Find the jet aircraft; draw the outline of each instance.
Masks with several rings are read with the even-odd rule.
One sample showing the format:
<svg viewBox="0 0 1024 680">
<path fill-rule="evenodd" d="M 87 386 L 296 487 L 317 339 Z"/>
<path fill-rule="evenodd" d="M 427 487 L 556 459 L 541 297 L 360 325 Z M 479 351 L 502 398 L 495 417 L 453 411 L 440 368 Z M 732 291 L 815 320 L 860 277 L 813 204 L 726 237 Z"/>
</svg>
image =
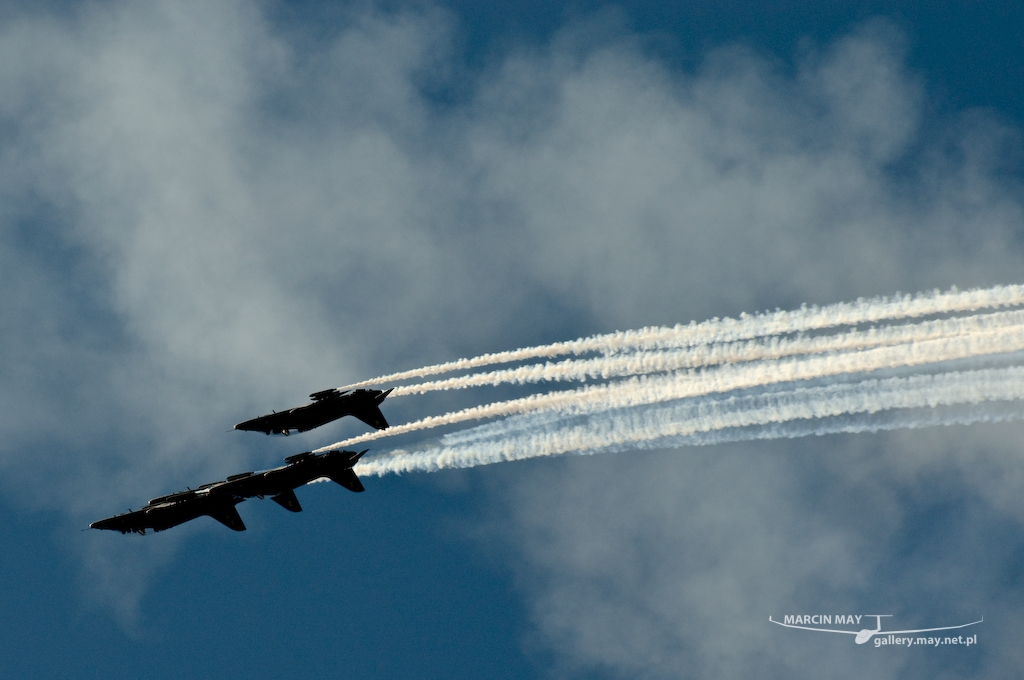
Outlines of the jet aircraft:
<svg viewBox="0 0 1024 680">
<path fill-rule="evenodd" d="M 144 508 L 91 523 L 89 528 L 146 534 L 146 529 L 162 531 L 204 515 L 210 516 L 235 531 L 247 530 L 235 506 L 248 498 L 268 496 L 283 507 L 293 512 L 302 511 L 293 489 L 325 476 L 355 493 L 365 490 L 352 468 L 366 451 L 358 453 L 339 450 L 331 450 L 321 454 L 307 452 L 287 457 L 284 466 L 260 472 L 247 472 L 230 476 L 226 480 L 205 484 L 194 490 L 182 491 L 153 499 Z"/>
<path fill-rule="evenodd" d="M 331 389 L 311 394 L 312 403 L 280 412 L 276 412 L 237 424 L 233 429 L 287 435 L 292 430 L 303 432 L 313 429 L 347 415 L 352 415 L 378 430 L 386 429 L 389 425 L 378 407 L 394 388 L 386 390 L 360 389 L 350 392 Z"/>
</svg>

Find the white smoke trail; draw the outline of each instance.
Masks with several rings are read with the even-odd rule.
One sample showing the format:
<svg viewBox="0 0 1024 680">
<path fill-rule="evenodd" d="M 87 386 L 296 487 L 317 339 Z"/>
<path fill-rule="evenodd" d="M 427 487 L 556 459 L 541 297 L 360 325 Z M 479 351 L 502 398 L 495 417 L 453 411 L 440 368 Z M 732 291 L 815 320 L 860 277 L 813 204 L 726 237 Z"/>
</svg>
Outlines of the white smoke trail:
<svg viewBox="0 0 1024 680">
<path fill-rule="evenodd" d="M 763 340 L 701 345 L 683 350 L 645 352 L 522 366 L 512 369 L 478 373 L 442 380 L 396 387 L 393 396 L 506 384 L 589 380 L 649 374 L 730 363 L 745 362 L 799 355 L 858 350 L 956 336 L 964 336 L 1000 327 L 1024 327 L 1024 310 L 969 316 L 843 333 L 827 336 L 784 338 L 773 336 Z"/>
<path fill-rule="evenodd" d="M 759 387 L 786 382 L 805 381 L 889 369 L 902 368 L 1011 353 L 1024 349 L 1024 328 L 1018 323 L 988 323 L 980 316 L 974 330 L 971 334 L 918 341 L 914 335 L 899 344 L 868 349 L 724 365 L 713 369 L 675 373 L 664 376 L 634 378 L 606 384 L 530 396 L 524 398 L 478 406 L 351 438 L 321 449 L 342 448 L 387 437 L 480 419 L 509 416 L 543 410 L 559 410 L 569 413 L 583 413 L 631 407 L 678 399 Z M 897 336 L 900 329 L 891 329 Z"/>
<path fill-rule="evenodd" d="M 393 396 L 472 387 L 566 381 L 600 381 L 590 385 L 475 406 L 348 439 L 318 451 L 485 419 L 501 420 L 443 435 L 439 444 L 412 451 L 396 450 L 362 459 L 356 474 L 379 474 L 469 466 L 541 456 L 700 444 L 729 440 L 785 437 L 1024 417 L 1024 366 L 1020 366 L 1024 351 L 1024 285 L 885 298 L 710 321 L 671 328 L 647 328 L 466 359 L 387 376 L 348 387 L 441 374 L 545 357 L 544 362 L 396 387 Z M 551 361 L 557 356 L 589 354 L 598 356 Z M 889 325 L 864 329 L 857 326 L 884 322 Z"/>
<path fill-rule="evenodd" d="M 933 292 L 911 296 L 884 297 L 819 307 L 807 307 L 793 311 L 777 311 L 763 314 L 743 315 L 738 319 L 724 318 L 666 328 L 652 327 L 585 338 L 572 341 L 484 355 L 391 374 L 341 387 L 347 389 L 400 381 L 524 360 L 596 352 L 608 355 L 631 350 L 651 350 L 730 342 L 783 333 L 795 333 L 834 327 L 1006 307 L 1024 305 L 1024 286 L 1013 285 L 966 291 Z"/>
<path fill-rule="evenodd" d="M 1010 401 L 1024 399 L 1024 367 L 1004 368 L 864 380 L 849 384 L 800 387 L 741 397 L 697 399 L 610 411 L 573 425 L 549 421 L 538 425 L 530 422 L 531 415 L 506 425 L 504 432 L 494 428 L 480 439 L 451 445 L 445 443 L 422 451 L 399 451 L 366 459 L 354 469 L 358 475 L 429 471 L 452 467 L 465 467 L 568 453 L 594 453 L 637 448 L 658 448 L 711 443 L 725 439 L 755 439 L 789 437 L 833 432 L 870 431 L 935 424 L 968 423 L 983 420 L 1019 418 L 1024 414 L 1018 408 L 994 416 L 984 411 L 953 412 L 935 418 L 934 408 Z M 863 417 L 890 411 L 887 418 L 873 420 Z M 931 409 L 932 413 L 921 415 L 912 409 Z M 828 421 L 845 415 L 848 419 Z"/>
</svg>

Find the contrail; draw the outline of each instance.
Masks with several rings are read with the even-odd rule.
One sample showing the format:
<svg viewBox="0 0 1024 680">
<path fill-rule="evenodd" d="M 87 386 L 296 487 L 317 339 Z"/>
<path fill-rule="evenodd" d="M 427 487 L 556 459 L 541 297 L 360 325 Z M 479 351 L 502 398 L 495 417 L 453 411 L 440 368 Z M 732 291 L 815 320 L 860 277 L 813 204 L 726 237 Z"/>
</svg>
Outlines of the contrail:
<svg viewBox="0 0 1024 680">
<path fill-rule="evenodd" d="M 1024 339 L 1024 286 L 1002 286 L 988 289 L 885 298 L 722 319 L 667 328 L 649 328 L 488 355 L 399 373 L 347 387 L 410 379 L 533 359 L 546 361 L 496 370 L 485 370 L 395 388 L 394 396 L 489 386 L 577 381 L 587 383 L 577 388 L 538 392 L 527 397 L 481 404 L 347 439 L 320 450 L 340 448 L 441 427 L 463 427 L 443 435 L 439 444 L 375 454 L 359 464 L 360 475 L 471 466 L 538 456 L 701 444 L 740 439 L 770 438 L 1017 418 L 1024 414 L 1019 402 L 1024 393 Z M 495 422 L 464 428 L 469 423 L 489 419 Z"/>
<path fill-rule="evenodd" d="M 798 355 L 867 349 L 874 346 L 891 345 L 962 335 L 968 335 L 999 326 L 1024 326 L 1024 310 L 969 317 L 958 317 L 865 331 L 854 331 L 831 336 L 801 337 L 790 339 L 774 336 L 767 339 L 704 345 L 683 350 L 644 352 L 580 360 L 573 359 L 472 374 L 444 380 L 401 386 L 394 389 L 392 396 L 505 384 L 524 384 L 541 382 L 576 381 L 649 374 L 685 369 Z"/>
<path fill-rule="evenodd" d="M 359 475 L 430 471 L 452 467 L 465 467 L 569 453 L 587 454 L 645 448 L 663 448 L 741 440 L 779 438 L 838 432 L 860 432 L 918 426 L 1020 418 L 1024 415 L 1019 409 L 994 417 L 983 411 L 949 414 L 935 419 L 912 410 L 1024 399 L 1024 368 L 1016 367 L 931 375 L 867 380 L 851 384 L 792 389 L 744 397 L 657 404 L 657 408 L 625 409 L 575 424 L 549 423 L 531 427 L 528 416 L 518 426 L 519 432 L 492 433 L 481 440 L 433 447 L 419 451 L 397 451 L 367 459 L 355 469 Z M 871 418 L 877 414 L 886 414 L 884 418 Z"/>
<path fill-rule="evenodd" d="M 651 327 L 583 338 L 577 340 L 483 355 L 391 374 L 341 387 L 342 390 L 400 381 L 524 360 L 596 352 L 608 355 L 624 351 L 662 349 L 728 342 L 784 333 L 795 333 L 826 328 L 996 308 L 1024 305 L 1024 286 L 1012 285 L 966 291 L 933 292 L 924 294 L 863 299 L 850 303 L 839 303 L 823 307 L 810 306 L 792 311 L 780 311 L 742 316 L 738 319 L 723 318 L 672 327 Z"/>
<path fill-rule="evenodd" d="M 343 448 L 378 439 L 480 419 L 509 416 L 542 410 L 565 409 L 577 412 L 612 409 L 756 387 L 783 382 L 818 379 L 827 377 L 1011 353 L 1024 349 L 1024 326 L 1016 325 L 980 330 L 970 335 L 909 342 L 859 351 L 839 352 L 821 356 L 795 357 L 726 365 L 711 370 L 679 372 L 663 376 L 634 378 L 572 390 L 558 391 L 478 406 L 351 438 L 317 450 L 324 451 L 334 448 Z"/>
</svg>

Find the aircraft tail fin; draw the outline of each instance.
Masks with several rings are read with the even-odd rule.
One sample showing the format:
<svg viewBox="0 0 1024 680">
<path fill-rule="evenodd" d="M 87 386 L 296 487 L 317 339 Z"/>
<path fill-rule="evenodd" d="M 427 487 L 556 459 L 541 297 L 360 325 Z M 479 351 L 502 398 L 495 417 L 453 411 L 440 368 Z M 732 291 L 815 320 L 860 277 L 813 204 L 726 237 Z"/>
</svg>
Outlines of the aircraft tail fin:
<svg viewBox="0 0 1024 680">
<path fill-rule="evenodd" d="M 271 499 L 286 509 L 292 512 L 301 512 L 302 510 L 301 506 L 293 490 L 289 489 L 290 490 L 283 491 L 271 497 Z"/>
<path fill-rule="evenodd" d="M 389 425 L 382 413 L 379 406 L 394 388 L 391 388 L 385 391 L 377 392 L 372 390 L 362 393 L 359 405 L 352 410 L 352 415 L 369 425 L 379 430 L 387 429 Z"/>
<path fill-rule="evenodd" d="M 356 410 L 352 415 L 374 428 L 380 430 L 387 429 L 389 426 L 378 405 L 374 404 Z"/>
<path fill-rule="evenodd" d="M 229 528 L 236 531 L 245 531 L 246 528 L 235 506 L 233 505 L 226 505 L 226 506 L 211 510 L 208 515 Z"/>
<path fill-rule="evenodd" d="M 329 476 L 331 480 L 351 491 L 356 492 L 363 492 L 365 489 L 358 477 L 350 467 L 334 473 Z"/>
</svg>

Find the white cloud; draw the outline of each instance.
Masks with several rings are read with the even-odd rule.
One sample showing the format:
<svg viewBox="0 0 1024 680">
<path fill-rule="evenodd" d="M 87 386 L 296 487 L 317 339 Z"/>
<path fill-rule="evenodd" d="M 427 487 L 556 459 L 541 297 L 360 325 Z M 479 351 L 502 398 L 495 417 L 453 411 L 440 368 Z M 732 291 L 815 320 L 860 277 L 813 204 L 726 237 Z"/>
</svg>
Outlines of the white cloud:
<svg viewBox="0 0 1024 680">
<path fill-rule="evenodd" d="M 546 55 L 521 57 L 494 80 L 473 139 L 479 160 L 490 169 L 482 189 L 509 206 L 538 253 L 532 264 L 538 278 L 571 300 L 584 302 L 608 325 L 636 326 L 657 319 L 668 322 L 806 301 L 824 302 L 872 293 L 971 284 L 1013 276 L 1021 253 L 1012 238 L 1021 221 L 1019 196 L 989 177 L 976 189 L 987 197 L 980 202 L 963 196 L 962 175 L 974 170 L 934 156 L 902 176 L 893 165 L 916 152 L 920 116 L 920 90 L 888 43 L 891 32 L 874 27 L 844 38 L 790 79 L 740 49 L 723 49 L 695 76 L 674 74 L 625 45 L 598 46 L 577 61 Z M 526 134 L 503 135 L 510 108 L 529 116 L 540 98 L 548 105 Z M 983 235 L 967 253 L 962 246 L 963 224 L 980 224 Z"/>
<path fill-rule="evenodd" d="M 509 205 L 537 252 L 532 269 L 544 283 L 609 326 L 624 327 L 892 291 L 1013 280 L 1021 269 L 1021 188 L 999 171 L 999 125 L 974 112 L 952 124 L 923 118 L 921 88 L 903 65 L 890 29 L 878 24 L 844 37 L 789 78 L 741 50 L 723 50 L 694 76 L 675 75 L 626 46 L 599 46 L 574 63 L 557 54 L 522 57 L 490 83 L 495 108 L 531 111 L 542 93 L 547 106 L 534 127 L 507 135 L 485 115 L 475 131 L 475 151 L 494 170 L 484 188 Z M 985 660 L 994 669 L 1016 666 L 1009 641 L 1019 628 L 1017 589 L 998 578 L 1014 554 L 972 534 L 973 523 L 1018 527 L 1016 453 L 1021 427 L 999 426 L 812 440 L 566 461 L 506 470 L 510 532 L 538 629 L 566 666 L 563 672 L 596 668 L 623 677 L 819 676 L 932 677 L 948 659 L 867 657 L 851 641 L 796 637 L 767 624 L 768 614 L 890 610 L 912 626 L 990 615 L 1004 627 L 984 631 L 993 641 Z M 929 524 L 930 513 L 943 513 L 940 526 Z"/>
<path fill-rule="evenodd" d="M 851 637 L 784 630 L 768 623 L 768 616 L 802 613 L 891 613 L 901 627 L 952 625 L 985 617 L 983 658 L 992 671 L 1015 667 L 1013 636 L 1020 633 L 1019 592 L 1004 581 L 1016 548 L 998 543 L 1001 524 L 1019 532 L 1019 509 L 990 503 L 1015 483 L 975 484 L 978 467 L 990 472 L 1010 451 L 1022 428 L 1002 428 L 992 437 L 967 428 L 943 428 L 920 440 L 914 433 L 877 437 L 818 437 L 792 444 L 731 445 L 653 454 L 629 454 L 568 460 L 503 472 L 511 487 L 498 533 L 510 533 L 514 552 L 526 558 L 517 568 L 540 632 L 564 664 L 563 675 L 595 669 L 619 677 L 709 677 L 758 675 L 768 677 L 933 677 L 950 659 L 941 655 L 884 655 L 854 644 Z M 907 447 L 921 450 L 917 464 L 901 459 Z M 976 669 L 978 656 L 955 660 Z"/>
<path fill-rule="evenodd" d="M 309 43 L 284 37 L 249 2 L 92 4 L 71 17 L 31 16 L 9 21 L 0 33 L 0 284 L 3 462 L 19 481 L 46 473 L 60 493 L 18 492 L 27 504 L 71 507 L 77 523 L 181 484 L 258 463 L 239 438 L 211 437 L 258 410 L 289 404 L 309 391 L 433 360 L 620 328 L 925 288 L 1017 282 L 1022 263 L 1020 190 L 997 167 L 1006 130 L 981 113 L 948 123 L 924 117 L 922 88 L 903 64 L 890 27 L 870 26 L 807 58 L 792 76 L 739 48 L 721 49 L 696 74 L 675 73 L 625 38 L 592 44 L 571 32 L 545 49 L 515 52 L 460 89 L 466 100 L 438 104 L 423 88 L 462 70 L 448 46 L 452 28 L 441 11 L 353 12 L 331 37 Z M 904 601 L 866 601 L 871 576 L 894 562 L 899 522 L 925 503 L 904 497 L 922 475 L 958 479 L 953 487 L 999 518 L 1017 511 L 1011 451 L 1016 429 L 975 427 L 949 437 L 917 433 L 614 457 L 508 468 L 516 540 L 533 575 L 524 586 L 540 629 L 569 666 L 603 667 L 628 675 L 731 674 L 756 670 L 760 659 L 789 672 L 820 643 L 779 641 L 764 620 L 788 607 L 887 607 Z M 851 463 L 823 463 L 822 441 L 849 448 Z M 840 502 L 816 505 L 805 500 L 824 479 Z M 972 595 L 989 616 L 1000 590 L 991 584 Z M 95 573 L 108 575 L 113 561 L 85 546 Z M 876 521 L 845 519 L 866 506 Z M 975 611 L 954 597 L 950 614 Z M 939 566 L 960 564 L 946 551 Z"/>
</svg>

